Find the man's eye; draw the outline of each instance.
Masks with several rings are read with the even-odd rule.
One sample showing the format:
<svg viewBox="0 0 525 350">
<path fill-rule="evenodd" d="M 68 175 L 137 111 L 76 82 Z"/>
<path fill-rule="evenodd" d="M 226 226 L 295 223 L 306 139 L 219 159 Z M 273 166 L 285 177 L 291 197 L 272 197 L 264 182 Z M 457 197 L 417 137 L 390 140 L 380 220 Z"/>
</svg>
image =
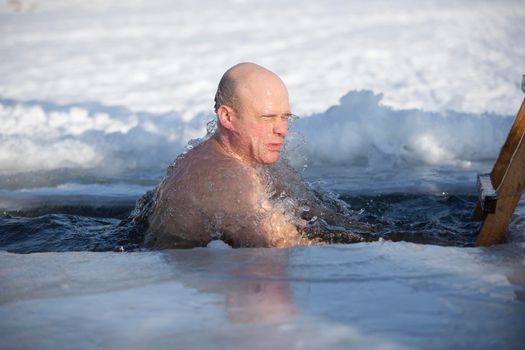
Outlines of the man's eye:
<svg viewBox="0 0 525 350">
<path fill-rule="evenodd" d="M 269 122 L 272 122 L 276 120 L 278 116 L 276 115 L 265 115 L 261 116 L 261 118 L 263 121 Z"/>
<path fill-rule="evenodd" d="M 295 116 L 293 115 L 285 114 L 287 115 L 263 115 L 260 117 L 264 120 L 271 121 L 275 121 L 279 118 L 283 121 L 288 121 Z"/>
</svg>

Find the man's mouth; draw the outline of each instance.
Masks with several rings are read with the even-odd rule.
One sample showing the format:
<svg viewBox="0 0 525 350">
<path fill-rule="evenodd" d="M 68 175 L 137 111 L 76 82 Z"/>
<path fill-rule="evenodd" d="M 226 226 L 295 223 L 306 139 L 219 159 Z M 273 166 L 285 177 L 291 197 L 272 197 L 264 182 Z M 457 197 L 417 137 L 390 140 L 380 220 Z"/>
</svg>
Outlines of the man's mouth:
<svg viewBox="0 0 525 350">
<path fill-rule="evenodd" d="M 271 143 L 267 144 L 267 146 L 270 151 L 280 151 L 282 147 L 283 144 L 281 143 Z"/>
</svg>

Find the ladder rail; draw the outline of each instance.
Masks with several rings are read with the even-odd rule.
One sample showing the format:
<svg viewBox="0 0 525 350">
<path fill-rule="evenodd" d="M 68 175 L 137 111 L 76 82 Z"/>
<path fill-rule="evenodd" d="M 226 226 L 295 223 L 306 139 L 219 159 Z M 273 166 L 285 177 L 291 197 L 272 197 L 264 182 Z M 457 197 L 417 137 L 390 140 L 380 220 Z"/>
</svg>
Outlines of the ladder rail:
<svg viewBox="0 0 525 350">
<path fill-rule="evenodd" d="M 478 180 L 479 197 L 471 219 L 483 221 L 481 226 L 476 246 L 487 246 L 499 243 L 503 238 L 525 188 L 525 99 L 524 99 L 492 170 L 489 176 L 479 175 Z M 522 80 L 522 89 L 525 93 L 525 74 Z"/>
</svg>

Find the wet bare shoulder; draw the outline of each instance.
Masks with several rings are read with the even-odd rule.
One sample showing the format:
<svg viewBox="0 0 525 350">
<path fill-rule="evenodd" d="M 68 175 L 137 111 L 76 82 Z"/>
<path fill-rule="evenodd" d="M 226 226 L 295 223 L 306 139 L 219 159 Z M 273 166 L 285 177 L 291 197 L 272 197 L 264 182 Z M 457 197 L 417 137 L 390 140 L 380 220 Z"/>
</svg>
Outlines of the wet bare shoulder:
<svg viewBox="0 0 525 350">
<path fill-rule="evenodd" d="M 226 190 L 230 191 L 253 186 L 255 179 L 254 174 L 254 170 L 234 158 L 230 157 L 219 152 L 211 140 L 208 140 L 191 151 L 179 157 L 175 163 L 169 169 L 167 174 L 165 180 L 169 186 L 188 187 L 199 192 L 208 192 L 208 194 L 218 191 Z"/>
</svg>

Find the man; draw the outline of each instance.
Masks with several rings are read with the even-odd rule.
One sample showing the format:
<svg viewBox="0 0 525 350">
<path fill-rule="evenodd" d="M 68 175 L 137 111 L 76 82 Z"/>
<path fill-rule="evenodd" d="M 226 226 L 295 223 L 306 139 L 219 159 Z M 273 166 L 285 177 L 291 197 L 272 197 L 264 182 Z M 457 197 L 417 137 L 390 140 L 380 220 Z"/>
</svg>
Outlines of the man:
<svg viewBox="0 0 525 350">
<path fill-rule="evenodd" d="M 215 100 L 215 110 L 217 117 L 217 130 L 211 137 L 186 153 L 179 156 L 169 168 L 165 177 L 154 193 L 153 206 L 148 217 L 148 227 L 144 242 L 147 248 L 188 248 L 207 245 L 212 239 L 220 239 L 235 247 L 285 247 L 302 244 L 312 244 L 309 240 L 303 237 L 293 223 L 296 219 L 282 208 L 276 208 L 270 199 L 272 195 L 272 178 L 261 165 L 276 163 L 279 158 L 288 129 L 288 123 L 291 116 L 287 89 L 279 77 L 271 71 L 252 63 L 241 63 L 229 69 L 220 81 Z"/>
</svg>

